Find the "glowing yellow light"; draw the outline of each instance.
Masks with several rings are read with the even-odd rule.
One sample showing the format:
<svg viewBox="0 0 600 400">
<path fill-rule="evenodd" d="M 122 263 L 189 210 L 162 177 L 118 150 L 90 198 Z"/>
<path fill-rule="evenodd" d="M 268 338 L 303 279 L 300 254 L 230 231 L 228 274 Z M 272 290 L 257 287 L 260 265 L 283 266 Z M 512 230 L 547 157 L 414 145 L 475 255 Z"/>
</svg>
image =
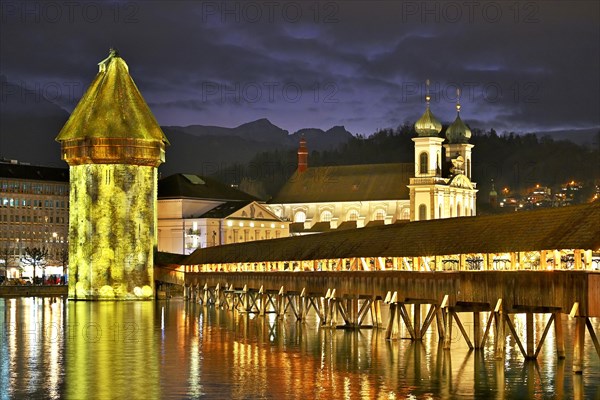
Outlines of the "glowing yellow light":
<svg viewBox="0 0 600 400">
<path fill-rule="evenodd" d="M 250 227 L 254 227 L 255 226 L 254 222 L 250 222 Z"/>
<path fill-rule="evenodd" d="M 275 224 L 273 222 L 271 225 L 271 228 L 275 228 Z"/>
<path fill-rule="evenodd" d="M 232 221 L 227 221 L 227 225 L 228 227 L 232 227 L 233 223 Z"/>
<path fill-rule="evenodd" d="M 70 166 L 70 205 L 69 278 L 69 298 L 83 298 L 130 299 L 151 297 L 154 291 L 153 264 L 153 253 L 156 242 L 155 228 L 157 171 L 155 167 L 118 164 L 86 164 Z"/>
<path fill-rule="evenodd" d="M 244 223 L 243 222 L 239 222 L 239 226 L 242 227 L 244 226 Z"/>
</svg>

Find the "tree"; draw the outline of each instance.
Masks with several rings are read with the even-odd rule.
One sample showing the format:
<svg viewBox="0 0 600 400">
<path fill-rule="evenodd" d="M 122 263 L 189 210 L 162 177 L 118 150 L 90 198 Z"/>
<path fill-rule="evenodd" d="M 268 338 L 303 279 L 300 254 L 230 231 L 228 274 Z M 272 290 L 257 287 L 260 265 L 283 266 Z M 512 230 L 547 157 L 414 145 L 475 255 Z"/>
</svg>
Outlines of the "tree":
<svg viewBox="0 0 600 400">
<path fill-rule="evenodd" d="M 63 280 L 61 280 L 61 283 L 66 281 L 64 279 L 66 279 L 65 277 L 67 273 L 67 272 L 69 257 L 68 247 L 67 246 L 63 246 L 59 254 L 59 260 L 61 263 L 63 272 Z"/>
<path fill-rule="evenodd" d="M 33 266 L 33 279 L 35 285 L 36 274 L 36 270 L 38 266 L 42 267 L 43 272 L 42 277 L 42 284 L 44 281 L 45 275 L 46 259 L 48 255 L 48 250 L 44 247 L 41 248 L 37 247 L 26 247 L 24 251 L 25 251 L 25 256 L 21 259 L 25 264 Z"/>
<path fill-rule="evenodd" d="M 0 258 L 3 259 L 4 263 L 5 273 L 5 279 L 8 279 L 8 274 L 9 260 L 12 254 L 12 249 L 6 243 L 6 245 L 0 248 Z"/>
</svg>

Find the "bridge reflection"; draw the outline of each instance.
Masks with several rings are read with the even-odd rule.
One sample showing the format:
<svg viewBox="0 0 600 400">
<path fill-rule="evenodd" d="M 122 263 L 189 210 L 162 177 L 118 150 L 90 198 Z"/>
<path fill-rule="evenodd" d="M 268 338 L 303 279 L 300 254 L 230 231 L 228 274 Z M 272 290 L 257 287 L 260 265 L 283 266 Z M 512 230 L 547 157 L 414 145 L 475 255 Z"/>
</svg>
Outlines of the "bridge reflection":
<svg viewBox="0 0 600 400">
<path fill-rule="evenodd" d="M 226 368 L 236 372 L 241 380 L 253 379 L 245 388 L 232 388 L 231 397 L 236 398 L 249 391 L 259 397 L 288 398 L 369 398 L 378 399 L 419 397 L 434 393 L 444 398 L 463 396 L 478 398 L 535 398 L 551 393 L 558 398 L 576 397 L 584 392 L 583 380 L 580 375 L 568 375 L 570 379 L 565 379 L 566 361 L 560 360 L 555 365 L 550 351 L 546 351 L 540 361 L 514 362 L 520 356 L 516 344 L 508 338 L 507 360 L 487 361 L 483 354 L 492 350 L 490 345 L 486 349 L 472 351 L 458 339 L 452 352 L 444 351 L 435 334 L 428 334 L 423 342 L 403 340 L 387 341 L 382 330 L 344 330 L 324 328 L 315 320 L 300 322 L 279 319 L 274 316 L 262 317 L 210 308 L 200 311 L 199 318 L 206 321 L 199 325 L 198 335 L 202 336 L 202 351 L 206 354 L 205 369 L 220 369 L 225 358 Z M 407 337 L 409 332 L 403 331 L 402 336 Z"/>
<path fill-rule="evenodd" d="M 367 398 L 379 399 L 420 397 L 517 398 L 594 398 L 598 393 L 597 382 L 600 364 L 593 351 L 586 352 L 585 362 L 588 372 L 581 375 L 568 373 L 572 357 L 556 360 L 551 348 L 545 346 L 536 361 L 524 361 L 514 339 L 506 337 L 506 359 L 496 360 L 486 356 L 493 353 L 492 340 L 480 350 L 471 351 L 458 333 L 452 336 L 452 351 L 445 351 L 435 331 L 428 331 L 421 341 L 402 340 L 411 337 L 406 327 L 400 326 L 396 340 L 386 340 L 385 331 L 377 329 L 342 330 L 321 325 L 313 313 L 298 323 L 289 312 L 286 318 L 226 310 L 178 300 L 131 303 L 68 302 L 59 298 L 0 299 L 0 324 L 4 327 L 0 357 L 0 391 L 9 398 L 87 398 L 91 392 L 98 398 Z M 566 348 L 571 349 L 575 322 L 563 316 Z M 521 336 L 526 329 L 525 317 L 517 316 L 514 320 L 516 330 Z M 467 314 L 462 321 L 469 332 L 473 330 L 474 322 Z M 543 327 L 549 317 L 540 315 L 537 326 Z M 585 347 L 594 348 L 588 335 Z M 534 333 L 538 338 L 543 331 L 539 327 Z M 600 326 L 595 318 L 593 322 L 596 331 Z M 548 340 L 556 340 L 551 330 Z"/>
</svg>

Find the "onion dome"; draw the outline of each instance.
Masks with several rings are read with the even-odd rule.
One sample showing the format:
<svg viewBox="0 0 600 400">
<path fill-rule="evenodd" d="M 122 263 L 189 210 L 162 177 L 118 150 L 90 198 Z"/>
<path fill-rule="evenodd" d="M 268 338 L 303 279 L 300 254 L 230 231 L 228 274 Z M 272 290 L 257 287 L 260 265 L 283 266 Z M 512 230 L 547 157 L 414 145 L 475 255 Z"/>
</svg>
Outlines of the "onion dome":
<svg viewBox="0 0 600 400">
<path fill-rule="evenodd" d="M 462 120 L 460 117 L 460 111 L 461 107 L 460 102 L 457 102 L 456 108 L 457 110 L 457 116 L 454 122 L 447 128 L 446 133 L 446 137 L 450 143 L 467 143 L 471 136 L 471 131 Z"/>
<path fill-rule="evenodd" d="M 430 100 L 431 98 L 429 94 L 429 80 L 427 80 L 427 93 L 425 97 L 427 106 L 424 114 L 416 121 L 415 126 L 415 130 L 419 137 L 437 137 L 442 129 L 442 124 L 437 120 L 433 114 L 430 109 Z"/>
<path fill-rule="evenodd" d="M 438 136 L 442 129 L 442 125 L 435 117 L 430 110 L 429 105 L 428 105 L 424 114 L 419 118 L 415 124 L 415 130 L 420 137 Z"/>
</svg>

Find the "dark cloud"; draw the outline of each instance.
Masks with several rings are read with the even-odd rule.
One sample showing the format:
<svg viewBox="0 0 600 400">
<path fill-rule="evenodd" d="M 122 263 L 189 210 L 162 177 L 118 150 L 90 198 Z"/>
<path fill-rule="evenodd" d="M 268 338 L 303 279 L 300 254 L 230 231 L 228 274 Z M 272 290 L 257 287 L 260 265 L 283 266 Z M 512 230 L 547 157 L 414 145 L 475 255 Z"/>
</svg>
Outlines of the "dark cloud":
<svg viewBox="0 0 600 400">
<path fill-rule="evenodd" d="M 377 129 L 416 120 L 423 111 L 424 81 L 431 78 L 432 110 L 446 124 L 455 118 L 456 86 L 462 87 L 463 118 L 473 126 L 516 131 L 544 130 L 599 126 L 600 92 L 600 5 L 593 1 L 463 2 L 431 1 L 272 2 L 218 1 L 25 2 L 2 0 L 0 36 L 0 72 L 10 81 L 23 83 L 28 88 L 64 87 L 55 102 L 70 111 L 97 71 L 96 63 L 104 58 L 109 47 L 116 46 L 130 66 L 130 72 L 162 125 L 198 124 L 232 126 L 263 117 L 290 131 L 309 126 L 327 129 L 333 125 L 345 125 L 351 132 L 368 134 Z"/>
</svg>

